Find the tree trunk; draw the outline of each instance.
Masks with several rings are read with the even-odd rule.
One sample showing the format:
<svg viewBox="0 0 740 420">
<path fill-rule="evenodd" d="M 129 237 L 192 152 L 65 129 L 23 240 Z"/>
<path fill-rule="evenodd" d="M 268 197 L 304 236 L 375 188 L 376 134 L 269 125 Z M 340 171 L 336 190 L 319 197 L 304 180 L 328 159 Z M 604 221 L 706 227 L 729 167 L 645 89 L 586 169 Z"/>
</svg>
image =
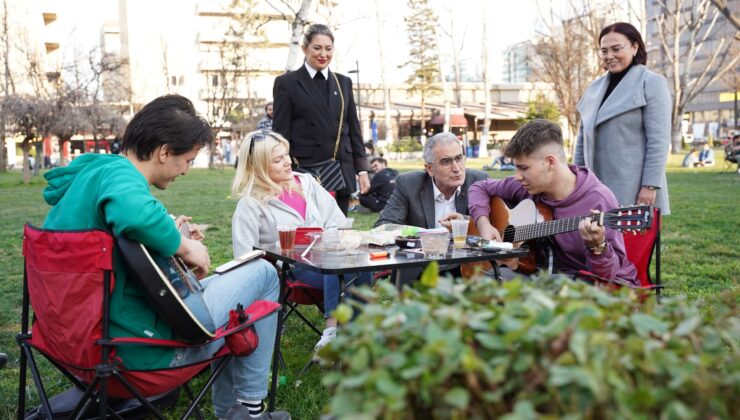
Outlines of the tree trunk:
<svg viewBox="0 0 740 420">
<path fill-rule="evenodd" d="M 63 167 L 67 165 L 66 159 L 64 156 L 64 152 L 66 145 L 66 144 L 69 140 L 70 139 L 62 140 L 60 138 L 59 145 L 59 167 Z"/>
<path fill-rule="evenodd" d="M 420 118 L 420 138 L 422 146 L 425 145 L 426 141 L 425 120 L 425 97 L 422 91 L 421 101 Z"/>
<path fill-rule="evenodd" d="M 29 185 L 31 176 L 30 171 L 29 165 L 30 149 L 30 139 L 25 139 L 22 143 L 22 147 L 23 155 L 22 164 L 23 182 Z"/>
<path fill-rule="evenodd" d="M 491 106 L 490 83 L 488 75 L 488 66 L 487 29 L 486 21 L 484 17 L 483 26 L 483 37 L 482 41 L 483 67 L 482 71 L 483 75 L 484 89 L 484 117 L 482 133 L 479 145 L 479 157 L 488 157 L 488 146 L 489 129 L 491 121 L 490 114 Z M 477 127 L 475 127 L 476 133 L 477 131 Z"/>
<path fill-rule="evenodd" d="M 384 101 L 385 140 L 388 148 L 393 141 L 392 120 L 390 102 L 390 90 L 386 83 L 386 72 L 384 58 L 384 49 L 382 43 L 382 34 L 384 33 L 382 25 L 382 20 L 380 14 L 380 5 L 378 0 L 375 1 L 376 9 L 376 14 L 377 34 L 379 46 L 379 59 L 381 80 L 381 84 L 383 89 Z"/>
<path fill-rule="evenodd" d="M 289 53 L 285 71 L 288 72 L 294 69 L 296 60 L 299 54 L 301 42 L 304 30 L 304 26 L 307 20 L 311 8 L 312 0 L 302 0 L 301 6 L 295 17 L 295 18 L 292 24 L 292 33 L 289 48 Z"/>
</svg>

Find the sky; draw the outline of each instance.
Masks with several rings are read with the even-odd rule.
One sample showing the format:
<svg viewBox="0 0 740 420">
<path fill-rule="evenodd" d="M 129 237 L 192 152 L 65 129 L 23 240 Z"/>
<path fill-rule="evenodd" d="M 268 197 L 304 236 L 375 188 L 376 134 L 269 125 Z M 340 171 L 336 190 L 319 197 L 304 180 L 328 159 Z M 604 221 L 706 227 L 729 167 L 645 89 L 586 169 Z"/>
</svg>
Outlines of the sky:
<svg viewBox="0 0 740 420">
<path fill-rule="evenodd" d="M 359 64 L 362 83 L 380 83 L 380 55 L 382 52 L 388 83 L 403 83 L 409 70 L 397 68 L 408 56 L 404 18 L 408 11 L 405 0 L 338 0 L 339 4 L 330 17 L 337 26 L 335 46 L 336 50 L 332 68 L 345 73 Z M 471 66 L 480 66 L 481 61 L 483 17 L 487 21 L 489 58 L 491 66 L 490 74 L 494 82 L 500 80 L 502 63 L 502 53 L 508 45 L 531 38 L 537 11 L 534 0 L 522 0 L 511 2 L 476 0 L 431 0 L 442 29 L 448 33 L 452 32 L 450 21 L 454 21 L 454 32 L 457 46 L 462 45 L 460 59 L 468 59 Z M 67 21 L 63 38 L 71 41 L 66 45 L 79 45 L 82 51 L 87 49 L 86 45 L 99 41 L 99 26 L 90 23 L 116 19 L 118 0 L 64 0 L 64 10 Z M 450 68 L 452 48 L 449 36 L 440 31 L 440 48 L 444 63 Z M 382 35 L 378 43 L 377 7 L 381 21 Z M 161 25 L 177 25 L 177 22 L 168 22 L 164 13 Z M 286 39 L 289 34 L 286 24 Z M 142 0 L 128 0 L 133 2 Z"/>
<path fill-rule="evenodd" d="M 477 66 L 482 62 L 483 34 L 483 18 L 486 20 L 490 69 L 489 74 L 495 82 L 500 79 L 503 62 L 503 52 L 507 46 L 533 37 L 537 10 L 534 0 L 521 0 L 513 2 L 478 0 L 432 0 L 439 24 L 439 46 L 445 67 L 449 67 L 452 60 L 452 44 L 449 34 L 454 34 L 455 44 L 461 49 L 459 58 Z M 404 16 L 409 13 L 404 0 L 342 0 L 340 6 L 345 23 L 340 24 L 338 31 L 344 38 L 337 37 L 335 44 L 339 56 L 337 65 L 353 69 L 357 59 L 361 70 L 370 80 L 377 75 L 379 81 L 381 49 L 386 70 L 392 82 L 401 82 L 405 79 L 406 71 L 397 69 L 397 65 L 404 62 L 408 55 L 407 37 Z M 382 26 L 381 46 L 378 45 L 378 27 L 375 16 L 377 7 L 379 7 Z"/>
</svg>

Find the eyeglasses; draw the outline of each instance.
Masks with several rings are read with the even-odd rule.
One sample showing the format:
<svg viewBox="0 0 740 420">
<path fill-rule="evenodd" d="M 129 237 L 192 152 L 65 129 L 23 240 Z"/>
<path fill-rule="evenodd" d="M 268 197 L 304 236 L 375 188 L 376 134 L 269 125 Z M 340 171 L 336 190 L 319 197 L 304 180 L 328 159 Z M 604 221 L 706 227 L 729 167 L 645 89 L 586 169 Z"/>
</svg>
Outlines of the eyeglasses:
<svg viewBox="0 0 740 420">
<path fill-rule="evenodd" d="M 600 48 L 599 53 L 602 58 L 606 58 L 607 57 L 609 52 L 611 52 L 613 56 L 617 54 L 624 49 L 624 48 L 628 46 L 623 44 L 621 45 L 615 45 L 608 48 Z"/>
<path fill-rule="evenodd" d="M 465 160 L 465 156 L 462 154 L 458 154 L 457 156 L 451 157 L 442 158 L 439 162 L 427 162 L 427 164 L 437 164 L 443 167 L 447 167 L 451 166 L 454 161 L 459 167 L 463 164 Z"/>
<path fill-rule="evenodd" d="M 261 132 L 258 132 L 252 135 L 251 138 L 250 144 L 247 157 L 251 156 L 253 151 L 255 142 L 264 140 L 271 134 L 270 130 L 261 130 Z"/>
</svg>

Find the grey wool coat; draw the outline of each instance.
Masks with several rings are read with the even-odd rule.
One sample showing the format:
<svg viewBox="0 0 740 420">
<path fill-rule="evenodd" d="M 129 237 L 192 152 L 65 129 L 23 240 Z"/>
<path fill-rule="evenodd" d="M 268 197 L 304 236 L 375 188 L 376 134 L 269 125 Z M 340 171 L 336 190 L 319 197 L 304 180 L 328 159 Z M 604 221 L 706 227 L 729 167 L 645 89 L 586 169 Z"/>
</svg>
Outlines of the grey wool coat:
<svg viewBox="0 0 740 420">
<path fill-rule="evenodd" d="M 658 187 L 655 205 L 660 208 L 663 214 L 669 214 L 670 210 L 665 171 L 670 142 L 671 126 L 671 97 L 664 77 L 646 69 L 645 65 L 634 65 L 627 73 L 601 106 L 601 102 L 609 83 L 609 72 L 595 81 L 585 91 L 577 106 L 581 121 L 575 151 L 574 164 L 590 168 L 603 183 L 613 191 L 620 205 L 634 204 L 642 185 Z"/>
</svg>

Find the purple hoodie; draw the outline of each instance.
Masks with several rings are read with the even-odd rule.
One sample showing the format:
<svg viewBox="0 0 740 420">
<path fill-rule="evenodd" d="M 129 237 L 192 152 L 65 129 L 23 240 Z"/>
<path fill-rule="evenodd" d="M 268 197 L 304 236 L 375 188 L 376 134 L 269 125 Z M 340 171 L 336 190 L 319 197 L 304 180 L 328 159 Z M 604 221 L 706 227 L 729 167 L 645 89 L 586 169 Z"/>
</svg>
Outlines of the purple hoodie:
<svg viewBox="0 0 740 420">
<path fill-rule="evenodd" d="M 556 201 L 548 199 L 540 194 L 531 197 L 524 187 L 512 177 L 501 180 L 488 179 L 476 182 L 469 188 L 469 208 L 471 217 L 475 220 L 482 216 L 490 214 L 490 197 L 497 196 L 511 203 L 517 203 L 528 198 L 546 205 L 552 209 L 554 219 L 589 215 L 591 209 L 603 211 L 608 211 L 619 207 L 612 191 L 598 180 L 596 176 L 586 168 L 573 165 L 569 165 L 570 170 L 576 175 L 576 188 L 565 200 Z M 606 229 L 607 248 L 602 254 L 596 255 L 588 251 L 578 231 L 567 232 L 553 236 L 556 246 L 554 252 L 555 262 L 554 271 L 570 274 L 585 269 L 599 276 L 610 279 L 618 278 L 638 285 L 636 278 L 636 269 L 626 257 L 623 236 L 618 230 Z"/>
</svg>

